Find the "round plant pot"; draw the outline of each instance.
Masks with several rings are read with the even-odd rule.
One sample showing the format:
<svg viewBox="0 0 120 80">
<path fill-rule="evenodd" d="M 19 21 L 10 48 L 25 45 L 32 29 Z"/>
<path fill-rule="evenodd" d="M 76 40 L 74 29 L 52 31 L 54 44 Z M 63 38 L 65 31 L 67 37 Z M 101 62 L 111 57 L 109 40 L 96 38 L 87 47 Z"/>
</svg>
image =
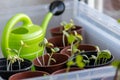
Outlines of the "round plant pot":
<svg viewBox="0 0 120 80">
<path fill-rule="evenodd" d="M 39 61 L 43 64 L 41 65 L 40 65 L 37 59 L 34 59 L 33 63 L 35 67 L 35 69 L 41 71 L 45 71 L 51 74 L 52 73 L 57 70 L 62 69 L 66 67 L 66 63 L 68 60 L 68 56 L 67 56 L 63 54 L 62 54 L 57 53 L 53 54 L 52 58 L 56 59 L 55 60 L 54 62 L 53 59 L 50 63 L 50 65 L 46 65 L 48 64 L 49 57 L 48 54 L 43 55 L 45 56 L 39 57 L 38 56 Z M 44 57 L 44 61 L 43 60 Z M 44 64 L 42 63 L 44 62 Z"/>
<path fill-rule="evenodd" d="M 53 44 L 55 46 L 53 47 L 58 47 L 60 49 L 59 52 L 64 48 L 63 43 L 62 36 L 57 36 L 55 37 L 49 38 L 48 41 L 49 42 Z M 51 53 L 51 52 L 50 48 L 46 48 L 47 52 L 50 53 Z M 65 37 L 65 48 L 67 45 L 67 39 Z"/>
<path fill-rule="evenodd" d="M 95 64 L 95 60 L 94 59 L 90 59 L 90 63 L 89 64 L 85 64 L 87 65 L 83 68 L 92 68 L 104 66 L 110 65 L 114 58 L 115 57 L 111 55 L 111 58 L 106 61 L 106 63 L 102 63 L 102 58 L 100 59 L 99 64 L 95 65 L 94 62 Z M 88 56 L 88 58 L 92 57 L 92 55 L 97 56 L 97 52 L 95 51 L 89 51 L 87 52 L 83 52 L 79 55 L 86 55 Z M 82 59 L 87 60 L 84 56 L 82 57 L 84 58 Z"/>
<path fill-rule="evenodd" d="M 67 68 L 63 68 L 65 69 L 61 69 L 56 71 L 52 73 L 52 75 L 64 73 L 68 73 L 66 72 L 67 70 Z M 80 70 L 82 69 L 75 67 L 71 67 L 73 68 L 70 68 L 69 72 L 71 72 Z"/>
<path fill-rule="evenodd" d="M 13 64 L 12 65 L 12 70 L 7 71 L 7 62 L 6 58 L 1 58 L 0 61 L 0 76 L 4 79 L 6 80 L 7 79 L 12 75 L 16 73 L 27 71 L 31 70 L 32 64 L 32 62 L 26 59 L 24 59 L 24 61 L 20 63 L 21 67 L 19 70 L 19 67 L 18 62 L 16 62 Z"/>
<path fill-rule="evenodd" d="M 78 47 L 79 50 L 87 52 L 88 51 L 97 51 L 97 49 L 94 45 L 86 44 L 80 44 Z M 71 56 L 71 51 L 69 51 L 67 50 L 71 48 L 69 45 L 67 48 L 66 46 L 63 50 L 62 49 L 60 53 L 63 54 L 67 54 L 65 55 Z"/>
<path fill-rule="evenodd" d="M 52 37 L 58 36 L 62 36 L 63 35 L 62 30 L 63 30 L 63 26 L 58 26 L 60 27 L 57 27 L 50 29 L 50 34 L 51 32 Z M 74 29 L 72 29 L 72 32 L 76 31 L 77 33 L 82 34 L 83 28 L 80 26 L 74 25 L 77 27 Z"/>
<path fill-rule="evenodd" d="M 27 79 L 36 77 L 40 77 L 45 75 L 49 75 L 49 73 L 42 71 L 34 71 L 36 72 L 29 71 L 25 71 L 27 72 L 23 72 L 17 73 L 13 75 L 8 79 L 11 80 L 16 80 Z"/>
</svg>

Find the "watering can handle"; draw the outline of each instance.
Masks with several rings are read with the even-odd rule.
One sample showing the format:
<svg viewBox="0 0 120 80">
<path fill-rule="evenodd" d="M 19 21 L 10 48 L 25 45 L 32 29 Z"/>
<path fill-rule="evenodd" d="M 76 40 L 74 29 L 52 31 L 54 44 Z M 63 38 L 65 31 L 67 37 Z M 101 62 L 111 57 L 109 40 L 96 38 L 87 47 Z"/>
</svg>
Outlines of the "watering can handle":
<svg viewBox="0 0 120 80">
<path fill-rule="evenodd" d="M 11 32 L 13 27 L 19 22 L 23 22 L 23 26 L 26 27 L 33 24 L 32 23 L 32 22 L 28 16 L 24 14 L 20 13 L 21 14 L 18 14 L 12 17 L 7 23 L 3 31 L 2 37 L 2 41 L 1 45 L 2 51 L 3 52 L 5 57 L 7 57 L 7 56 L 12 54 L 7 50 L 9 47 L 9 40 L 10 34 Z"/>
</svg>

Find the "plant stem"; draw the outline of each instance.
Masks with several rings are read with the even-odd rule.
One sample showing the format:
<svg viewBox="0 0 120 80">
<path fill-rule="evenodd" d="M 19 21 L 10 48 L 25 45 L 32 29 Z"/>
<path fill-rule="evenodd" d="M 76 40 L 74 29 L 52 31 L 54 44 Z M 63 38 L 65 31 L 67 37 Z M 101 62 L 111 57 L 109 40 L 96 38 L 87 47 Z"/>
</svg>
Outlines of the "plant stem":
<svg viewBox="0 0 120 80">
<path fill-rule="evenodd" d="M 18 51 L 18 56 L 20 56 L 20 53 L 23 47 L 21 46 Z"/>
<path fill-rule="evenodd" d="M 19 67 L 19 71 L 21 69 L 21 65 L 19 64 L 21 64 L 19 60 L 18 61 Z"/>
<path fill-rule="evenodd" d="M 54 53 L 52 52 L 50 56 L 49 57 L 48 63 L 47 66 L 49 66 L 51 61 L 51 59 Z"/>
<path fill-rule="evenodd" d="M 45 66 L 44 56 L 45 50 L 45 46 L 44 49 L 42 57 L 43 62 L 43 66 Z"/>
<path fill-rule="evenodd" d="M 6 65 L 6 69 L 8 72 L 8 64 L 9 64 L 7 59 Z"/>
<path fill-rule="evenodd" d="M 62 39 L 63 45 L 65 48 L 65 35 L 63 33 Z"/>
<path fill-rule="evenodd" d="M 68 66 L 66 70 L 66 72 L 69 72 L 70 68 L 70 66 Z"/>
<path fill-rule="evenodd" d="M 11 70 L 10 69 L 10 67 L 11 63 L 9 62 L 8 64 L 7 71 Z"/>
<path fill-rule="evenodd" d="M 100 63 L 100 59 L 97 60 L 97 65 L 101 64 Z"/>
<path fill-rule="evenodd" d="M 39 59 L 38 57 L 38 53 L 37 55 L 37 59 L 38 63 L 42 66 L 42 64 Z"/>
<path fill-rule="evenodd" d="M 73 56 L 74 55 L 73 48 L 73 41 L 71 44 L 71 55 Z"/>
<path fill-rule="evenodd" d="M 102 61 L 102 65 L 105 61 L 105 60 L 103 57 Z"/>
<path fill-rule="evenodd" d="M 114 78 L 114 80 L 119 80 L 118 75 L 120 64 L 119 62 L 119 66 L 118 64 L 116 71 Z"/>
<path fill-rule="evenodd" d="M 107 61 L 107 59 L 105 59 L 105 64 Z"/>
<path fill-rule="evenodd" d="M 11 68 L 11 72 L 12 70 L 12 62 L 10 66 Z"/>
<path fill-rule="evenodd" d="M 96 57 L 94 64 L 94 66 L 97 65 L 97 59 Z"/>
<path fill-rule="evenodd" d="M 18 56 L 20 56 L 21 51 L 23 47 L 24 46 L 21 46 L 18 51 Z M 19 70 L 21 69 L 21 64 L 19 60 L 18 59 Z"/>
</svg>

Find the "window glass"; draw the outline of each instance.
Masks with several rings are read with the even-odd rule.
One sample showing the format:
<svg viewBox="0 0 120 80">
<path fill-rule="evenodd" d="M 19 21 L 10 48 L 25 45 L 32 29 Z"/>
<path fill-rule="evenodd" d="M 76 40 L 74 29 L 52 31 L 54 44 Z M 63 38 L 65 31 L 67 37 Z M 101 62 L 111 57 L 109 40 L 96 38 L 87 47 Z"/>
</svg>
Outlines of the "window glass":
<svg viewBox="0 0 120 80">
<path fill-rule="evenodd" d="M 81 0 L 79 1 L 83 1 L 87 4 L 92 8 L 94 8 L 98 10 L 100 12 L 102 12 L 112 17 L 117 20 L 118 19 L 120 19 L 120 0 Z"/>
<path fill-rule="evenodd" d="M 103 5 L 103 12 L 111 16 L 116 19 L 120 19 L 120 0 L 104 0 L 103 3 L 104 7 Z"/>
</svg>

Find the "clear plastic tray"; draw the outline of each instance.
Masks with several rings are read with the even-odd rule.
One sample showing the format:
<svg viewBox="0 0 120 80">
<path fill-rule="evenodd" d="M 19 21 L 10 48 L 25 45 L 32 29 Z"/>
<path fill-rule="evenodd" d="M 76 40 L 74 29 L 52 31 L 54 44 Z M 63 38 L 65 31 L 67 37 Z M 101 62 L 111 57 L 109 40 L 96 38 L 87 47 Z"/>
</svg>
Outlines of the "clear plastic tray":
<svg viewBox="0 0 120 80">
<path fill-rule="evenodd" d="M 28 79 L 25 80 L 113 80 L 115 74 L 115 70 L 116 70 L 114 67 L 110 66 L 107 66 L 103 67 L 89 69 L 81 70 L 67 73 L 59 74 L 52 76 L 54 75 L 42 77 L 39 77 Z"/>
</svg>

